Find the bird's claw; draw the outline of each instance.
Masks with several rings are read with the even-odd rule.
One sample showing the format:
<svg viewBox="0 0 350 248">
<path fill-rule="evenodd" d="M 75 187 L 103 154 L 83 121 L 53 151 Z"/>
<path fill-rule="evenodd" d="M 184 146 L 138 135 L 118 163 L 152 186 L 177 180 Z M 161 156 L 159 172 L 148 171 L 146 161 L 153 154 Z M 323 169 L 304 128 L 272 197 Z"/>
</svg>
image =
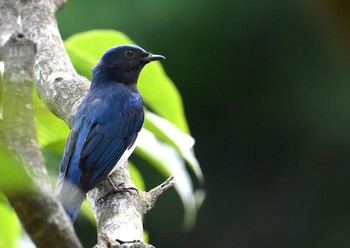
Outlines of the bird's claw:
<svg viewBox="0 0 350 248">
<path fill-rule="evenodd" d="M 140 191 L 137 188 L 133 187 L 125 187 L 125 183 L 121 183 L 117 186 L 113 186 L 110 191 L 106 193 L 97 199 L 97 203 L 98 202 L 104 198 L 112 194 L 119 193 L 125 194 L 123 193 L 130 193 L 128 194 L 132 195 L 132 191 L 136 191 L 137 194 Z"/>
</svg>

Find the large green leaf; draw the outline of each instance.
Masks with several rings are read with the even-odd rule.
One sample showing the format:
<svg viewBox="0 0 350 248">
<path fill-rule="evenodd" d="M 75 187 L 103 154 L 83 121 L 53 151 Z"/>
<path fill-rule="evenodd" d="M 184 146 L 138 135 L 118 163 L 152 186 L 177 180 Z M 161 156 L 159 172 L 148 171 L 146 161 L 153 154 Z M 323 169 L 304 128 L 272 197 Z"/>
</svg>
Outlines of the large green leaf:
<svg viewBox="0 0 350 248">
<path fill-rule="evenodd" d="M 139 89 L 144 99 L 146 105 L 150 107 L 155 112 L 172 122 L 181 130 L 187 133 L 189 132 L 188 126 L 184 114 L 182 99 L 176 87 L 166 74 L 163 69 L 160 62 L 152 62 L 143 69 L 138 84 Z M 91 68 L 95 65 L 102 55 L 107 49 L 120 44 L 135 44 L 132 40 L 123 33 L 112 30 L 94 30 L 77 34 L 72 36 L 65 41 L 65 46 L 70 57 L 75 67 L 80 74 L 85 76 L 91 79 Z"/>
<path fill-rule="evenodd" d="M 21 227 L 16 214 L 10 206 L 7 201 L 5 197 L 2 193 L 9 195 L 16 194 L 23 194 L 32 193 L 29 191 L 33 190 L 32 180 L 20 161 L 16 157 L 12 151 L 3 143 L 3 140 L 0 140 L 0 173 L 1 177 L 0 184 L 0 214 L 1 218 L 0 231 L 0 248 L 13 248 L 17 247 L 18 242 L 21 235 Z"/>
<path fill-rule="evenodd" d="M 61 119 L 54 115 L 46 106 L 38 96 L 34 90 L 33 94 L 34 112 L 34 116 L 38 139 L 41 147 L 45 147 L 51 144 L 56 143 L 59 141 L 66 140 L 69 134 L 69 128 L 65 122 Z"/>
<path fill-rule="evenodd" d="M 24 190 L 31 190 L 32 188 L 31 180 L 28 174 L 22 165 L 8 149 L 4 144 L 0 144 L 0 159 L 1 157 L 0 166 L 0 175 L 7 175 L 1 177 L 0 184 L 0 191 L 11 193 L 14 191 L 24 192 Z"/>
<path fill-rule="evenodd" d="M 146 116 L 144 126 L 147 130 L 151 131 L 157 138 L 174 146 L 180 154 L 186 161 L 194 172 L 197 177 L 200 181 L 203 186 L 204 183 L 204 178 L 198 161 L 194 154 L 193 147 L 195 142 L 193 138 L 189 135 L 183 132 L 179 129 L 173 124 L 165 119 L 149 111 L 146 111 Z"/>
<path fill-rule="evenodd" d="M 184 206 L 185 212 L 185 218 L 184 225 L 188 228 L 193 226 L 196 216 L 196 212 L 201 205 L 205 196 L 205 192 L 202 190 L 194 190 L 191 178 L 186 169 L 185 162 L 174 146 L 159 141 L 154 134 L 144 128 L 139 134 L 138 145 L 134 151 L 147 161 L 166 177 L 174 176 L 176 182 L 175 184 L 175 188 L 179 194 Z"/>
<path fill-rule="evenodd" d="M 19 238 L 20 237 L 21 231 L 20 225 L 16 215 L 12 208 L 9 207 L 6 203 L 0 202 L 0 214 L 1 218 L 0 233 L 0 248 L 13 248 L 17 247 L 16 244 Z"/>
<path fill-rule="evenodd" d="M 6 194 L 26 194 L 30 192 L 33 188 L 32 180 L 23 166 L 18 160 L 15 156 L 4 144 L 0 143 L 0 175 L 2 175 L 0 182 L 0 191 Z M 17 247 L 16 245 L 21 234 L 21 229 L 16 215 L 12 208 L 8 204 L 4 196 L 0 193 L 0 214 L 1 218 L 0 231 L 0 248 L 12 248 Z"/>
</svg>

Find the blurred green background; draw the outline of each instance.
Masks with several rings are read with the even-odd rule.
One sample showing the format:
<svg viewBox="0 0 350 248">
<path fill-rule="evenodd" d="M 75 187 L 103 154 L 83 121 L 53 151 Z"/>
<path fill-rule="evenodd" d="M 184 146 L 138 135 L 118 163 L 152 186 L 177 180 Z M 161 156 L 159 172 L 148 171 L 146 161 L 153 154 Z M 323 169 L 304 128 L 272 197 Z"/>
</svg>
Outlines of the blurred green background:
<svg viewBox="0 0 350 248">
<path fill-rule="evenodd" d="M 189 233 L 181 228 L 183 210 L 174 190 L 162 196 L 155 208 L 146 217 L 145 227 L 150 235 L 150 242 L 157 247 L 242 247 L 246 248 L 303 247 L 350 247 L 350 53 L 349 30 L 343 13 L 350 13 L 350 6 L 346 1 L 306 0 L 215 0 L 146 0 L 70 0 L 57 16 L 62 37 L 66 38 L 75 33 L 92 29 L 116 29 L 124 32 L 146 50 L 165 55 L 167 59 L 162 63 L 182 94 L 191 131 L 196 140 L 195 150 L 206 178 L 207 198 L 199 213 L 196 225 Z M 86 247 L 91 247 L 94 243 L 95 230 L 81 220 L 76 224 L 80 236 L 85 242 Z M 161 182 L 162 178 L 155 172 L 143 168 L 148 189 Z"/>
</svg>

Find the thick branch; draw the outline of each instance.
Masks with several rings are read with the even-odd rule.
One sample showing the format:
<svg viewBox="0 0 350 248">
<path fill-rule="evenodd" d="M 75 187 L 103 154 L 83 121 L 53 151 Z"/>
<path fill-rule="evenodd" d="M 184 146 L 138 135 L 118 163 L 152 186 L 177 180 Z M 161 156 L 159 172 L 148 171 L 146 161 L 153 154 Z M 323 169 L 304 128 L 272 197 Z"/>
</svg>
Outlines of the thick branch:
<svg viewBox="0 0 350 248">
<path fill-rule="evenodd" d="M 0 47 L 3 46 L 12 35 L 17 32 L 20 31 L 20 27 L 17 21 L 19 16 L 18 9 L 18 1 L 10 0 L 6 1 L 0 1 Z"/>
<path fill-rule="evenodd" d="M 34 180 L 35 193 L 19 194 L 7 194 L 9 201 L 16 211 L 25 229 L 37 246 L 38 247 L 82 247 L 75 234 L 69 219 L 65 214 L 61 206 L 50 192 L 51 188 L 48 176 L 36 137 L 36 133 L 33 116 L 32 103 L 32 70 L 35 53 L 35 45 L 29 40 L 24 38 L 23 34 L 18 34 L 13 36 L 6 42 L 1 51 L 5 67 L 3 85 L 4 89 L 3 96 L 3 117 L 2 130 L 6 145 L 12 150 L 26 168 Z"/>
<path fill-rule="evenodd" d="M 77 74 L 67 54 L 61 37 L 59 33 L 55 16 L 55 12 L 60 8 L 64 1 L 36 0 L 24 1 L 23 8 L 21 14 L 23 31 L 25 35 L 35 42 L 37 47 L 37 53 L 34 65 L 34 75 L 36 88 L 39 95 L 52 112 L 64 120 L 70 126 L 74 118 L 77 106 L 80 99 L 85 95 L 90 83 L 87 79 Z"/>
<path fill-rule="evenodd" d="M 20 155 L 20 159 L 29 166 L 30 171 L 45 191 L 50 191 L 51 187 L 46 169 L 44 165 L 44 161 L 37 142 L 35 126 L 33 119 L 32 102 L 32 69 L 35 53 L 35 45 L 30 41 L 24 38 L 22 34 L 14 35 L 5 45 L 2 50 L 5 65 L 3 89 L 3 131 L 5 135 L 5 139 L 8 146 L 12 148 L 16 153 Z"/>
</svg>

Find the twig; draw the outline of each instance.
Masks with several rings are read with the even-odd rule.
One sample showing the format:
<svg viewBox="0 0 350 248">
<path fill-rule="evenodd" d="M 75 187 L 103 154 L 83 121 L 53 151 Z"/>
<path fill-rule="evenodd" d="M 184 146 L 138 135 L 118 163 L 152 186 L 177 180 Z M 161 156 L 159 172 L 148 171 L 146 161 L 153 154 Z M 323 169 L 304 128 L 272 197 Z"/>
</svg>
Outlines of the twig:
<svg viewBox="0 0 350 248">
<path fill-rule="evenodd" d="M 146 205 L 144 205 L 144 213 L 148 212 L 148 211 L 154 207 L 156 201 L 161 194 L 165 191 L 171 187 L 173 187 L 175 183 L 175 180 L 173 176 L 169 178 L 160 185 L 147 192 L 146 203 Z"/>
</svg>

